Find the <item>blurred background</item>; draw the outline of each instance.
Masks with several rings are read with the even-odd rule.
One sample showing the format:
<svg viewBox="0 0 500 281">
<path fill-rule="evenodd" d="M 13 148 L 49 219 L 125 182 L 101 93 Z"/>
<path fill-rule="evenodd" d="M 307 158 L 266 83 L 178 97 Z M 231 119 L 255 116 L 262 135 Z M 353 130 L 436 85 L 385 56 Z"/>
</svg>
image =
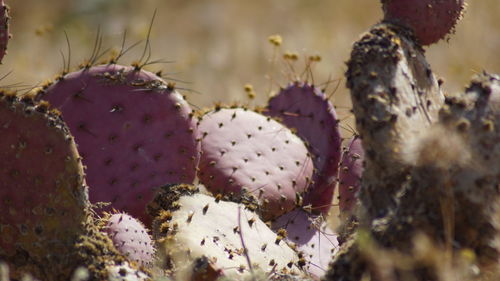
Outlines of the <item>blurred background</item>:
<svg viewBox="0 0 500 281">
<path fill-rule="evenodd" d="M 157 11 L 150 37 L 151 47 L 151 60 L 164 59 L 173 63 L 149 65 L 146 69 L 153 71 L 163 70 L 168 76 L 188 83 L 177 82 L 178 87 L 187 89 L 186 94 L 190 102 L 198 107 L 205 107 L 219 101 L 229 102 L 237 101 L 254 105 L 263 105 L 271 92 L 305 69 L 305 56 L 320 55 L 322 60 L 312 66 L 315 84 L 321 84 L 330 81 L 328 89 L 333 94 L 332 100 L 347 123 L 352 120 L 348 113 L 350 102 L 343 78 L 352 43 L 372 25 L 381 19 L 380 0 L 140 0 L 5 0 L 11 7 L 11 30 L 13 35 L 4 62 L 2 73 L 12 72 L 2 84 L 19 83 L 26 85 L 35 85 L 55 76 L 64 68 L 61 53 L 68 59 L 68 48 L 64 31 L 68 35 L 71 52 L 71 63 L 74 67 L 91 56 L 99 29 L 102 36 L 102 51 L 111 48 L 120 49 L 125 29 L 127 32 L 126 43 L 128 47 L 139 40 L 144 40 L 124 56 L 119 63 L 129 64 L 141 57 L 153 13 Z M 472 75 L 483 70 L 500 73 L 500 0 L 469 0 L 468 8 L 464 18 L 457 26 L 456 34 L 447 42 L 443 41 L 427 48 L 428 59 L 437 76 L 445 78 L 445 91 L 452 92 L 461 91 Z M 297 52 L 299 59 L 292 66 L 280 58 L 286 51 Z M 252 84 L 257 98 L 251 102 L 247 99 L 243 86 L 248 83 Z M 268 36 L 278 34 L 284 39 L 281 47 L 276 48 L 268 42 Z"/>
</svg>

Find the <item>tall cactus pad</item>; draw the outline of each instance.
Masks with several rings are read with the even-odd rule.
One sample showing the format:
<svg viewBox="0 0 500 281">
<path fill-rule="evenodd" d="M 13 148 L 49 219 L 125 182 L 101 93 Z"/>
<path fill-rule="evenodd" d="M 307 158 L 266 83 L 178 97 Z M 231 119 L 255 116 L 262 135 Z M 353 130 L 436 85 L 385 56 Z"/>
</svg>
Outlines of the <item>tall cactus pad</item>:
<svg viewBox="0 0 500 281">
<path fill-rule="evenodd" d="M 361 185 L 361 178 L 363 171 L 364 151 L 359 136 L 354 136 L 349 142 L 342 156 L 341 164 L 339 174 L 339 208 L 342 215 L 347 215 L 352 212 L 357 200 L 357 194 Z"/>
<path fill-rule="evenodd" d="M 9 32 L 9 9 L 7 5 L 5 4 L 3 0 L 0 0 L 0 64 L 7 51 L 7 48 L 8 42 L 11 36 Z"/>
<path fill-rule="evenodd" d="M 410 28 L 414 31 L 416 37 L 421 45 L 430 45 L 446 37 L 454 28 L 464 9 L 464 0 L 382 0 L 385 16 L 385 20 L 401 24 Z"/>
<path fill-rule="evenodd" d="M 304 83 L 295 83 L 282 90 L 279 94 L 271 98 L 268 103 L 267 112 L 270 116 L 278 118 L 288 127 L 296 129 L 297 135 L 307 142 L 309 150 L 314 157 L 314 165 L 316 172 L 313 179 L 314 183 L 304 198 L 304 204 L 311 204 L 313 211 L 318 212 L 327 213 L 330 208 L 332 201 L 335 187 L 341 148 L 341 138 L 336 113 L 333 106 L 321 90 L 311 85 Z"/>
<path fill-rule="evenodd" d="M 58 115 L 48 111 L 46 103 L 36 104 L 30 99 L 19 100 L 14 94 L 0 93 L 0 260 L 9 261 L 20 272 L 25 270 L 41 278 L 51 271 L 63 271 L 68 259 L 68 248 L 72 246 L 83 229 L 82 223 L 85 219 L 85 211 L 88 206 L 87 196 L 83 178 L 83 168 L 73 139 L 66 126 Z M 42 268 L 34 268 L 38 264 L 47 264 Z"/>
<path fill-rule="evenodd" d="M 365 159 L 367 168 L 363 176 L 363 188 L 359 198 L 368 209 L 369 214 L 374 217 L 383 215 L 395 207 L 395 196 L 402 187 L 402 183 L 406 178 L 407 169 L 411 164 L 407 156 L 414 139 L 436 122 L 439 110 L 443 104 L 444 98 L 438 82 L 425 58 L 423 50 L 416 44 L 406 28 L 388 24 L 380 24 L 375 26 L 358 41 L 354 45 L 346 74 L 348 88 L 350 88 L 357 128 L 362 140 L 366 155 Z"/>
<path fill-rule="evenodd" d="M 286 243 L 283 236 L 275 234 L 266 224 L 262 222 L 257 214 L 246 209 L 244 205 L 233 202 L 229 202 L 195 192 L 182 195 L 174 194 L 179 187 L 170 187 L 167 195 L 160 195 L 158 199 L 163 201 L 157 203 L 165 208 L 159 213 L 154 222 L 154 229 L 155 237 L 160 243 L 167 260 L 172 260 L 174 267 L 178 270 L 190 265 L 192 261 L 205 256 L 215 269 L 225 276 L 234 278 L 230 280 L 243 280 L 255 270 L 259 269 L 269 273 L 273 271 L 280 273 L 289 272 L 302 273 L 298 266 L 298 256 Z M 168 199 L 164 201 L 161 197 Z"/>
<path fill-rule="evenodd" d="M 313 216 L 299 209 L 297 209 L 280 217 L 272 224 L 272 228 L 277 231 L 280 229 L 285 229 L 287 234 L 287 240 L 293 243 L 297 246 L 296 250 L 302 253 L 298 255 L 302 258 L 302 262 L 301 266 L 316 279 L 320 279 L 325 274 L 332 257 L 338 250 L 339 244 L 337 240 L 337 235 L 331 230 L 327 226 L 321 216 Z"/>
<path fill-rule="evenodd" d="M 240 108 L 221 109 L 210 112 L 204 115 L 199 122 L 199 130 L 202 154 L 199 167 L 199 177 L 202 183 L 211 191 L 215 193 L 232 193 L 239 194 L 244 189 L 252 193 L 260 200 L 264 219 L 276 217 L 294 208 L 297 196 L 301 196 L 307 189 L 313 175 L 313 165 L 306 147 L 302 141 L 288 129 L 274 120 L 252 111 Z"/>
<path fill-rule="evenodd" d="M 143 266 L 149 266 L 153 263 L 155 251 L 152 240 L 146 229 L 141 222 L 127 214 L 118 213 L 109 216 L 106 220 L 106 225 L 104 226 L 104 230 L 113 242 L 114 246 L 118 251 L 129 259 Z"/>
<path fill-rule="evenodd" d="M 172 88 L 168 86 L 157 76 L 146 71 L 140 71 L 133 68 L 110 64 L 85 69 L 66 75 L 40 95 L 60 110 L 74 136 L 86 167 L 87 181 L 90 187 L 90 199 L 94 202 L 103 201 L 112 203 L 111 207 L 124 211 L 146 222 L 145 206 L 153 197 L 155 188 L 167 183 L 191 183 L 195 176 L 195 169 L 198 159 L 197 144 L 194 131 L 195 123 L 191 116 L 191 110 L 184 98 Z"/>
</svg>

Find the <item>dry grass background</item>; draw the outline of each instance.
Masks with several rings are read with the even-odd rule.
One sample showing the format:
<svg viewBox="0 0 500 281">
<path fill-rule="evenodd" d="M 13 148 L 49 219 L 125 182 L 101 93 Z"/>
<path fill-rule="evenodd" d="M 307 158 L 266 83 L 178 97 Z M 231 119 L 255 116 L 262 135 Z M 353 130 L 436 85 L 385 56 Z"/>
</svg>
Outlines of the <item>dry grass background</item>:
<svg viewBox="0 0 500 281">
<path fill-rule="evenodd" d="M 11 7 L 13 38 L 10 43 L 8 55 L 4 60 L 3 73 L 12 72 L 2 83 L 7 84 L 20 82 L 24 85 L 35 85 L 51 78 L 62 70 L 61 52 L 68 54 L 64 30 L 69 36 L 73 66 L 89 57 L 92 51 L 98 26 L 103 34 L 103 49 L 110 47 L 120 47 L 124 29 L 128 32 L 127 44 L 145 39 L 153 12 L 158 10 L 151 35 L 152 55 L 154 59 L 162 58 L 176 62 L 163 65 L 153 65 L 147 68 L 154 71 L 162 69 L 173 77 L 190 83 L 178 83 L 179 87 L 195 90 L 200 93 L 186 92 L 190 102 L 199 107 L 205 107 L 219 101 L 229 102 L 238 101 L 248 103 L 243 88 L 244 84 L 251 83 L 258 94 L 252 105 L 263 105 L 269 94 L 269 75 L 283 86 L 287 78 L 281 74 L 285 67 L 282 62 L 272 65 L 271 59 L 275 50 L 267 41 L 269 35 L 280 34 L 284 39 L 280 52 L 291 51 L 297 52 L 302 56 L 320 54 L 323 60 L 314 66 L 315 82 L 320 83 L 331 79 L 343 79 L 345 63 L 349 56 L 352 43 L 373 24 L 381 19 L 380 0 L 374 0 L 162 0 L 6 0 Z M 483 70 L 500 73 L 500 0 L 469 0 L 467 11 L 463 20 L 458 24 L 456 33 L 449 42 L 441 42 L 428 48 L 428 58 L 437 75 L 445 78 L 445 90 L 451 93 L 461 91 L 472 75 Z M 349 113 L 350 98 L 342 80 L 332 99 L 337 108 L 346 128 L 353 120 Z M 121 63 L 130 63 L 139 58 L 143 50 L 142 44 L 127 54 Z M 304 60 L 299 60 L 295 66 L 298 72 L 304 68 Z"/>
<path fill-rule="evenodd" d="M 128 44 L 145 38 L 150 20 L 155 9 L 157 13 L 151 36 L 153 57 L 176 61 L 170 64 L 153 66 L 149 69 L 177 73 L 172 76 L 192 83 L 181 86 L 196 90 L 202 93 L 188 95 L 192 103 L 201 106 L 208 106 L 217 101 L 244 100 L 243 84 L 252 83 L 258 94 L 257 103 L 262 104 L 266 99 L 268 84 L 265 74 L 272 72 L 272 77 L 279 78 L 280 64 L 271 71 L 272 46 L 267 42 L 268 35 L 281 34 L 285 40 L 281 51 L 291 50 L 303 55 L 320 54 L 324 60 L 315 67 L 315 81 L 325 81 L 330 77 L 342 79 L 352 42 L 362 33 L 381 18 L 379 0 L 254 0 L 250 1 L 234 0 L 86 0 L 6 0 L 12 9 L 12 32 L 14 36 L 9 46 L 9 53 L 4 61 L 3 72 L 14 71 L 3 83 L 19 82 L 32 85 L 52 77 L 62 69 L 61 51 L 67 54 L 64 31 L 70 36 L 73 65 L 90 56 L 99 25 L 103 35 L 103 48 L 120 46 L 123 30 L 128 29 Z M 448 43 L 442 42 L 428 48 L 428 58 L 437 75 L 445 78 L 447 90 L 451 92 L 460 90 L 474 73 L 481 71 L 500 72 L 500 0 L 469 0 L 466 16 L 457 27 L 457 32 Z M 335 96 L 334 102 L 339 105 L 348 105 L 349 100 L 343 81 Z M 123 63 L 131 62 L 139 57 L 142 51 L 141 45 L 127 55 Z M 297 69 L 303 69 L 302 62 L 298 62 Z"/>
</svg>

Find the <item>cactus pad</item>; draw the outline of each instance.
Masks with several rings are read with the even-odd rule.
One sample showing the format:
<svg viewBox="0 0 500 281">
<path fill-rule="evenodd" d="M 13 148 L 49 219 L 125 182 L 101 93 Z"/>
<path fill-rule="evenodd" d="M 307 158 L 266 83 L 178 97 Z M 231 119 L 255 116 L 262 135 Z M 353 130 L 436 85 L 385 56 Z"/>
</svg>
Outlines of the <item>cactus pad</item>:
<svg viewBox="0 0 500 281">
<path fill-rule="evenodd" d="M 243 108 L 236 108 L 232 109 L 221 109 L 207 113 L 201 118 L 198 129 L 200 134 L 202 154 L 199 167 L 199 177 L 202 183 L 213 193 L 233 193 L 238 194 L 245 189 L 256 196 L 261 203 L 261 210 L 265 220 L 276 217 L 294 208 L 297 195 L 301 196 L 307 189 L 311 181 L 313 170 L 312 162 L 306 147 L 301 140 L 288 129 L 271 118 Z"/>
<path fill-rule="evenodd" d="M 164 200 L 158 204 L 167 208 L 162 210 L 154 221 L 154 228 L 155 238 L 160 241 L 163 252 L 168 259 L 173 259 L 173 265 L 177 270 L 190 264 L 189 262 L 205 256 L 217 270 L 221 270 L 224 275 L 236 278 L 231 280 L 242 280 L 254 270 L 260 269 L 269 272 L 293 273 L 298 274 L 302 272 L 297 266 L 298 258 L 296 253 L 286 244 L 285 237 L 275 234 L 267 225 L 262 222 L 257 214 L 246 209 L 244 205 L 233 202 L 229 202 L 198 193 L 189 192 L 184 194 L 175 194 L 175 187 L 169 187 L 170 194 L 162 197 L 173 199 L 168 202 Z"/>
<path fill-rule="evenodd" d="M 342 156 L 341 164 L 339 174 L 339 208 L 342 215 L 347 215 L 352 212 L 357 200 L 357 194 L 361 185 L 361 178 L 363 171 L 364 151 L 359 136 L 354 136 L 349 142 Z"/>
<path fill-rule="evenodd" d="M 153 263 L 155 251 L 152 240 L 148 233 L 147 229 L 143 226 L 141 222 L 127 214 L 118 213 L 111 215 L 105 219 L 106 223 L 104 230 L 112 240 L 115 247 L 119 252 L 129 259 L 136 262 L 138 264 L 145 266 L 149 266 Z"/>
<path fill-rule="evenodd" d="M 313 178 L 314 183 L 304 197 L 304 204 L 311 204 L 312 210 L 316 212 L 327 213 L 332 203 L 339 163 L 341 146 L 341 138 L 336 113 L 333 106 L 321 90 L 306 83 L 302 84 L 297 82 L 280 91 L 280 93 L 268 100 L 267 114 L 273 117 L 279 118 L 285 125 L 296 130 L 298 136 L 307 142 L 309 150 L 313 156 L 314 165 L 316 172 Z"/>
<path fill-rule="evenodd" d="M 145 71 L 113 64 L 108 64 L 84 69 L 64 76 L 38 96 L 47 100 L 62 112 L 63 117 L 75 138 L 87 169 L 87 182 L 90 187 L 90 199 L 94 202 L 104 201 L 112 203 L 111 207 L 128 213 L 146 222 L 150 221 L 145 212 L 145 206 L 153 198 L 154 188 L 169 183 L 191 183 L 195 176 L 195 169 L 198 159 L 198 152 L 195 137 L 195 123 L 191 116 L 191 109 L 183 97 L 154 74 Z"/>
<path fill-rule="evenodd" d="M 26 270 L 39 278 L 44 278 L 55 271 L 64 272 L 69 253 L 68 250 L 82 231 L 82 223 L 85 219 L 85 211 L 88 207 L 87 192 L 83 178 L 83 167 L 73 139 L 64 123 L 57 114 L 50 112 L 46 103 L 37 104 L 27 97 L 21 100 L 10 93 L 0 93 L 0 244 L 0 259 L 7 261 L 20 271 Z M 38 263 L 46 263 L 46 256 L 51 256 L 50 261 L 44 269 L 36 267 Z"/>
<path fill-rule="evenodd" d="M 444 96 L 441 90 L 440 86 L 424 56 L 424 51 L 414 42 L 412 37 L 407 30 L 398 26 L 387 24 L 380 24 L 375 26 L 358 41 L 354 45 L 346 74 L 348 88 L 350 88 L 357 129 L 363 141 L 366 165 L 373 168 L 366 169 L 363 177 L 367 188 L 363 187 L 360 197 L 361 201 L 366 199 L 371 202 L 362 202 L 368 209 L 370 216 L 377 217 L 391 211 L 395 206 L 394 195 L 403 188 L 401 181 L 406 179 L 405 173 L 411 161 L 408 157 L 408 151 L 412 146 L 415 138 L 437 121 L 439 110 L 444 102 Z M 389 192 L 379 192 L 379 188 Z M 365 193 L 370 195 L 364 198 Z"/>
<path fill-rule="evenodd" d="M 452 32 L 464 9 L 464 0 L 382 0 L 385 17 L 385 20 L 403 25 L 411 28 L 414 32 L 420 44 L 425 45 L 429 45 L 445 38 L 448 34 Z"/>
</svg>

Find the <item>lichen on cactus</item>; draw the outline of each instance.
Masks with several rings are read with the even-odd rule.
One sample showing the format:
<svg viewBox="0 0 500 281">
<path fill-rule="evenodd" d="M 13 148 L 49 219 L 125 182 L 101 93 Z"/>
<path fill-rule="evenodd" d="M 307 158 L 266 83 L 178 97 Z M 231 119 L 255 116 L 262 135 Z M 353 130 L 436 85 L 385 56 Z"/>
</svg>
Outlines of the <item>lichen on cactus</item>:
<svg viewBox="0 0 500 281">
<path fill-rule="evenodd" d="M 375 26 L 358 41 L 354 45 L 346 74 L 347 86 L 350 90 L 353 104 L 353 111 L 356 117 L 356 125 L 365 149 L 365 159 L 367 168 L 363 175 L 363 191 L 360 196 L 367 210 L 371 217 L 383 216 L 393 211 L 397 204 L 397 195 L 406 179 L 408 167 L 412 165 L 405 152 L 411 147 L 413 140 L 437 121 L 439 110 L 444 102 L 444 96 L 438 82 L 425 58 L 423 50 L 416 44 L 410 33 L 404 28 L 389 24 L 380 24 Z M 383 189 L 387 191 L 382 193 L 378 190 Z"/>
<path fill-rule="evenodd" d="M 104 224 L 103 230 L 113 242 L 114 246 L 119 252 L 130 260 L 135 262 L 140 265 L 145 266 L 152 266 L 155 255 L 155 249 L 151 238 L 147 230 L 142 223 L 128 214 L 120 213 L 113 214 L 110 214 L 103 219 Z"/>
<path fill-rule="evenodd" d="M 294 129 L 299 137 L 306 141 L 313 158 L 314 167 L 316 171 L 313 179 L 314 183 L 304 196 L 304 205 L 310 205 L 312 212 L 326 214 L 331 206 L 336 183 L 341 147 L 341 138 L 339 130 L 339 122 L 333 106 L 324 93 L 318 88 L 307 83 L 302 83 L 296 82 L 283 89 L 276 95 L 270 98 L 265 112 L 270 116 L 277 118 L 281 121 L 288 127 Z"/>
<path fill-rule="evenodd" d="M 49 109 L 47 103 L 36 103 L 29 97 L 20 99 L 13 93 L 0 92 L 0 171 L 0 259 L 11 263 L 15 275 L 21 272 L 28 272 L 41 279 L 57 280 L 53 274 L 69 276 L 69 261 L 73 255 L 69 250 L 83 230 L 82 222 L 85 221 L 88 196 L 83 177 L 83 167 L 72 136 L 59 115 Z M 44 267 L 37 266 L 45 263 Z"/>
<path fill-rule="evenodd" d="M 8 6 L 4 3 L 4 0 L 1 0 L 0 3 L 0 64 L 2 61 L 4 56 L 6 55 L 8 42 L 11 36 L 10 32 L 9 31 L 9 23 L 10 19 L 9 14 L 9 10 Z"/>
<path fill-rule="evenodd" d="M 306 147 L 302 141 L 287 128 L 273 119 L 243 108 L 220 108 L 202 115 L 198 127 L 202 153 L 200 161 L 198 177 L 208 190 L 214 193 L 239 194 L 246 191 L 254 195 L 260 203 L 260 211 L 265 221 L 271 219 L 291 210 L 296 206 L 297 198 L 302 196 L 307 189 L 311 181 L 313 173 L 313 165 Z"/>
<path fill-rule="evenodd" d="M 167 84 L 159 77 L 147 71 L 113 64 L 85 68 L 63 76 L 55 83 L 39 94 L 38 98 L 50 101 L 53 106 L 60 110 L 71 131 L 74 136 L 86 168 L 87 182 L 91 188 L 90 195 L 91 202 L 112 202 L 111 206 L 103 210 L 113 208 L 126 212 L 146 223 L 150 221 L 145 212 L 145 207 L 154 195 L 154 188 L 169 183 L 191 183 L 195 176 L 195 169 L 199 157 L 198 146 L 195 137 L 195 122 L 191 117 L 191 110 L 188 104 L 172 85 Z"/>
<path fill-rule="evenodd" d="M 326 224 L 322 216 L 312 215 L 300 209 L 297 209 L 278 218 L 272 224 L 272 229 L 278 232 L 282 229 L 286 230 L 287 235 L 286 239 L 295 244 L 297 252 L 299 251 L 300 264 L 313 278 L 318 280 L 324 275 L 327 270 L 332 257 L 337 252 L 339 244 L 337 240 L 337 235 Z"/>
<path fill-rule="evenodd" d="M 339 172 L 339 209 L 342 217 L 348 217 L 353 212 L 357 202 L 357 195 L 360 187 L 363 170 L 364 152 L 361 141 L 358 135 L 354 135 L 349 141 L 342 155 L 342 157 Z"/>
<path fill-rule="evenodd" d="M 412 29 L 419 43 L 423 45 L 429 45 L 435 43 L 440 40 L 446 38 L 447 35 L 453 32 L 456 24 L 463 12 L 464 8 L 464 0 L 382 0 L 384 15 L 384 20 L 393 23 L 401 24 Z"/>
<path fill-rule="evenodd" d="M 173 268 L 178 272 L 187 267 L 189 272 L 193 261 L 205 256 L 215 269 L 223 276 L 234 278 L 233 280 L 243 280 L 259 269 L 269 273 L 275 272 L 301 274 L 302 272 L 298 265 L 299 260 L 295 251 L 288 246 L 283 235 L 274 233 L 259 217 L 256 213 L 247 209 L 245 205 L 227 201 L 199 193 L 193 186 L 180 185 L 167 187 L 154 201 L 157 206 L 163 206 L 154 220 L 154 234 L 161 246 L 159 253 L 164 255 L 168 267 Z"/>
</svg>

